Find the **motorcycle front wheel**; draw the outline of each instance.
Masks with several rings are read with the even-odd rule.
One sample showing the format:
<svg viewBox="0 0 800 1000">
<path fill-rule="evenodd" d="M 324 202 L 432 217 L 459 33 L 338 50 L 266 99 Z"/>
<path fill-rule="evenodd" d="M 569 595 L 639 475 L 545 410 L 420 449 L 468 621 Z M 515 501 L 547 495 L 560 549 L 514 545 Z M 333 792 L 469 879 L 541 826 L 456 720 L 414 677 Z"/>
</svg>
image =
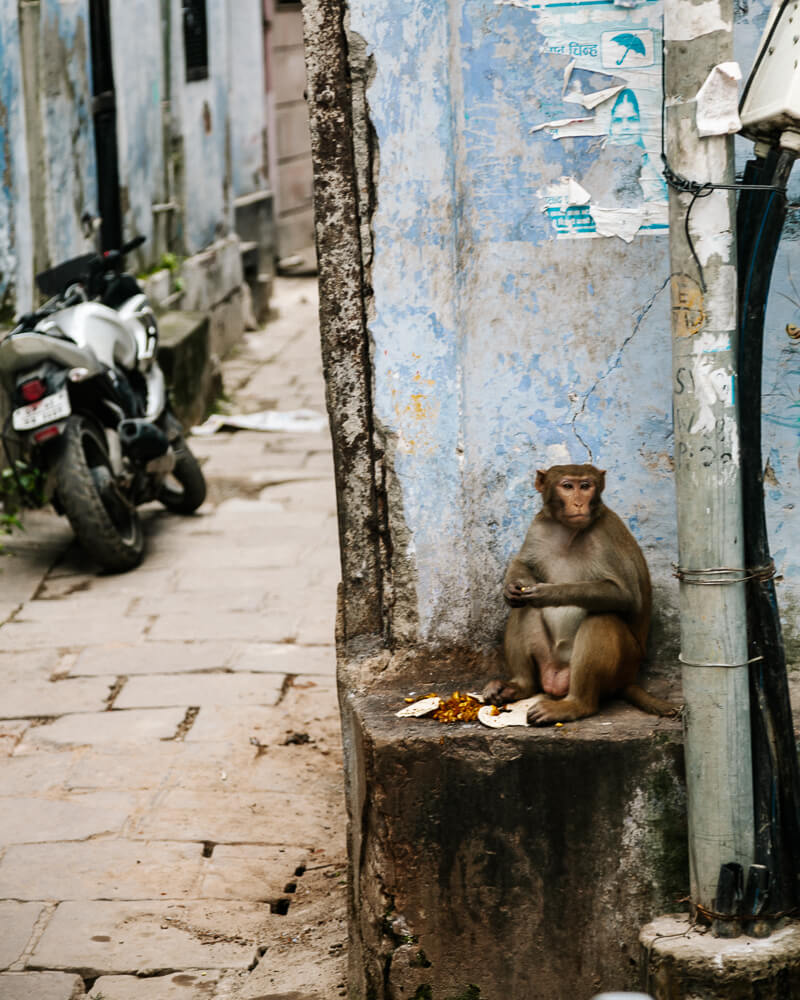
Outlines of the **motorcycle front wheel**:
<svg viewBox="0 0 800 1000">
<path fill-rule="evenodd" d="M 143 530 L 136 509 L 121 492 L 114 477 L 105 436 L 101 428 L 86 417 L 74 414 L 68 419 L 63 435 L 63 449 L 56 472 L 56 487 L 59 501 L 83 549 L 105 569 L 111 572 L 123 572 L 135 568 L 142 560 L 144 548 Z"/>
<path fill-rule="evenodd" d="M 206 497 L 206 482 L 199 464 L 183 437 L 179 436 L 172 443 L 176 461 L 173 469 L 160 488 L 156 498 L 170 511 L 181 514 L 191 514 L 202 505 Z"/>
</svg>

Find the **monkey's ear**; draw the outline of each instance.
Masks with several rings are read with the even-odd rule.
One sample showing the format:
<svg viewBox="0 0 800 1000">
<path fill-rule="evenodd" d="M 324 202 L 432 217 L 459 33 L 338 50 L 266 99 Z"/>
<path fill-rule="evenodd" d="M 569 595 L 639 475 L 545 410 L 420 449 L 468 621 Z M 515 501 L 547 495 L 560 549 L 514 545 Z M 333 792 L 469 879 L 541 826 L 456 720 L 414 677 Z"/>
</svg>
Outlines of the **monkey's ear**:
<svg viewBox="0 0 800 1000">
<path fill-rule="evenodd" d="M 543 493 L 545 492 L 546 482 L 546 470 L 537 470 L 535 482 L 535 487 L 538 492 Z"/>
<path fill-rule="evenodd" d="M 605 482 L 606 470 L 602 470 L 598 469 L 597 472 L 598 479 L 597 480 L 597 490 L 599 494 L 604 490 Z"/>
</svg>

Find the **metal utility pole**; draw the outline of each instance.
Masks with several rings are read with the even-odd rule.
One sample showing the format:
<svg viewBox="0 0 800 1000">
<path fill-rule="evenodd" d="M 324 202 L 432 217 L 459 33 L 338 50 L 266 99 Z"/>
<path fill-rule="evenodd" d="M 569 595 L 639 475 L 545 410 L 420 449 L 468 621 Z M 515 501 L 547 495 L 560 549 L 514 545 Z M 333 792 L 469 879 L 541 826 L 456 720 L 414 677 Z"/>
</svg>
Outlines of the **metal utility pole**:
<svg viewBox="0 0 800 1000">
<path fill-rule="evenodd" d="M 736 250 L 733 191 L 684 188 L 670 191 L 670 235 L 674 413 L 682 662 L 692 910 L 713 910 L 721 865 L 735 863 L 747 870 L 753 859 L 753 801 L 748 682 L 744 555 L 736 381 Z M 732 2 L 725 0 L 686 5 L 678 0 L 667 0 L 665 7 L 666 158 L 673 173 L 698 183 L 733 184 L 733 139 L 726 135 L 699 138 L 695 119 L 695 96 L 713 67 L 732 58 Z"/>
</svg>

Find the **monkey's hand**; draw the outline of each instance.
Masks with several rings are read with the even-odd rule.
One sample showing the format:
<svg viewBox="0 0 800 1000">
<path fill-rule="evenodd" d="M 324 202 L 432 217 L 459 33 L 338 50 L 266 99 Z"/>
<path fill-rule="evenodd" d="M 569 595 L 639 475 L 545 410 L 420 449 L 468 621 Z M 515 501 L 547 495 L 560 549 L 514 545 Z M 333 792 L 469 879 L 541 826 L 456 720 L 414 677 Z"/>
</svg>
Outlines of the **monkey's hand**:
<svg viewBox="0 0 800 1000">
<path fill-rule="evenodd" d="M 489 682 L 483 689 L 482 694 L 485 703 L 500 706 L 519 699 L 523 697 L 521 690 L 513 681 L 505 681 L 501 679 L 496 679 Z"/>
<path fill-rule="evenodd" d="M 509 606 L 513 608 L 517 608 L 522 607 L 529 602 L 529 596 L 536 588 L 536 583 L 524 583 L 519 579 L 506 583 L 503 592 L 504 599 Z"/>
<path fill-rule="evenodd" d="M 528 605 L 535 607 L 545 607 L 552 603 L 548 584 L 543 584 L 533 581 L 524 583 L 518 580 L 507 584 L 504 589 L 504 600 L 512 607 L 521 607 Z"/>
</svg>

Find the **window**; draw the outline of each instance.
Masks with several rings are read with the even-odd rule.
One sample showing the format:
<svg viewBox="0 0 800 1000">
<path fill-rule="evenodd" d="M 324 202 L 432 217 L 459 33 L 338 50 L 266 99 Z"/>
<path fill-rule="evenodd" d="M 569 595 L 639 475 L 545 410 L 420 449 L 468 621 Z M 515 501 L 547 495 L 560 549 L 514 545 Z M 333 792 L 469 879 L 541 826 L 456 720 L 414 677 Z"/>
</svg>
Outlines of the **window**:
<svg viewBox="0 0 800 1000">
<path fill-rule="evenodd" d="M 205 0 L 183 0 L 183 27 L 187 82 L 208 79 L 208 51 L 206 5 Z"/>
</svg>

